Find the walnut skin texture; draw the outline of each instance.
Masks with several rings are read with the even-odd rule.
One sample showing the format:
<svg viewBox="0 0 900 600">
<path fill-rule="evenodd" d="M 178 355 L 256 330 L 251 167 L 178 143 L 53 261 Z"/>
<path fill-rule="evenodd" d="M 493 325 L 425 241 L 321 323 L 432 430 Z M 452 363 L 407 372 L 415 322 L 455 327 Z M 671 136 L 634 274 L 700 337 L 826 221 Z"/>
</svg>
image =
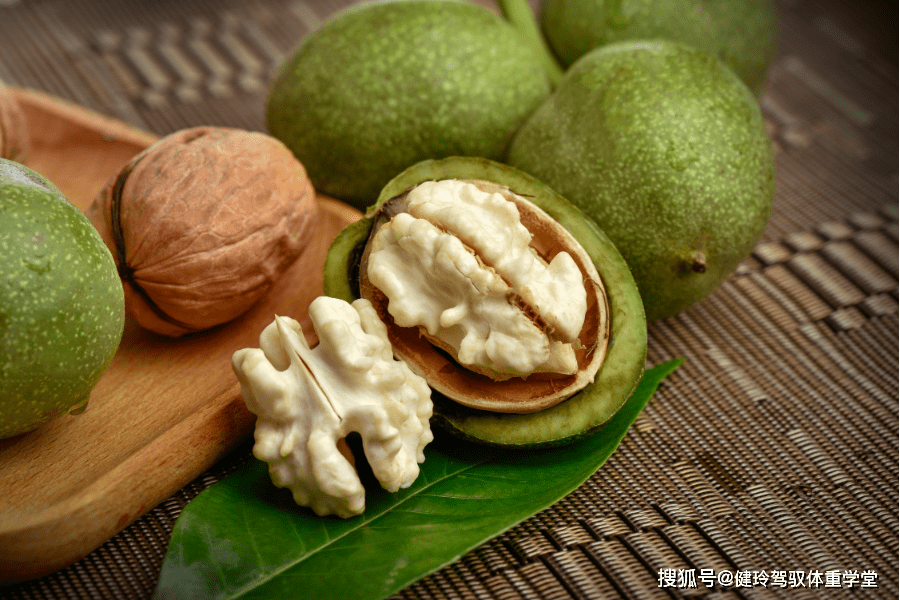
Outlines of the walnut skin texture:
<svg viewBox="0 0 900 600">
<path fill-rule="evenodd" d="M 87 213 L 115 257 L 124 286 L 127 314 L 144 328 L 174 337 L 211 328 L 237 318 L 259 300 L 304 248 L 317 215 L 315 193 L 304 168 L 284 145 L 268 135 L 228 128 L 198 127 L 175 132 L 135 157 L 100 193 Z"/>
</svg>

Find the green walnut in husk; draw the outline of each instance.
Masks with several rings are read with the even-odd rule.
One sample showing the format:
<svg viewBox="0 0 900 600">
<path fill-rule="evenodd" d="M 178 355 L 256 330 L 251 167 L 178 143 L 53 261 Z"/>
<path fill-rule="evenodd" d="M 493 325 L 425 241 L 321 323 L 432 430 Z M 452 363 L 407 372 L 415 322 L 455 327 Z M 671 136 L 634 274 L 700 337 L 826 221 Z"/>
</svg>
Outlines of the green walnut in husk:
<svg viewBox="0 0 900 600">
<path fill-rule="evenodd" d="M 552 88 L 540 55 L 510 24 L 493 11 L 472 2 L 455 0 L 401 0 L 363 3 L 335 16 L 301 43 L 280 69 L 267 101 L 268 130 L 289 147 L 307 169 L 316 190 L 363 209 L 374 201 L 381 189 L 394 175 L 419 161 L 463 154 L 500 160 L 517 128 L 549 94 Z"/>
<path fill-rule="evenodd" d="M 114 260 L 91 223 L 50 181 L 19 163 L 0 158 L 0 438 L 25 433 L 66 412 L 76 413 L 84 409 L 92 391 L 111 362 L 120 342 L 124 325 L 124 297 Z"/>
<path fill-rule="evenodd" d="M 621 41 L 663 39 L 682 43 L 714 54 L 734 71 L 758 97 L 766 87 L 768 71 L 775 55 L 778 24 L 777 4 L 774 0 L 610 0 L 542 0 L 541 5 L 541 28 L 552 50 L 567 69 L 580 58 L 595 48 Z"/>
<path fill-rule="evenodd" d="M 512 447 L 562 445 L 601 428 L 626 401 L 642 376 L 646 355 L 646 323 L 641 299 L 626 263 L 610 241 L 589 218 L 543 183 L 513 168 L 486 159 L 453 157 L 419 162 L 390 181 L 364 219 L 345 228 L 330 247 L 325 266 L 325 294 L 350 301 L 360 296 L 370 300 L 387 326 L 395 354 L 426 379 L 435 392 L 433 423 L 459 436 L 487 444 Z"/>
<path fill-rule="evenodd" d="M 715 290 L 749 254 L 766 229 L 774 203 L 775 165 L 770 134 L 753 94 L 730 69 L 711 53 L 671 41 L 617 42 L 595 49 L 570 68 L 552 95 L 518 130 L 505 161 L 545 182 L 590 216 L 605 232 L 625 258 L 637 282 L 650 321 L 668 318 L 696 304 Z"/>
</svg>

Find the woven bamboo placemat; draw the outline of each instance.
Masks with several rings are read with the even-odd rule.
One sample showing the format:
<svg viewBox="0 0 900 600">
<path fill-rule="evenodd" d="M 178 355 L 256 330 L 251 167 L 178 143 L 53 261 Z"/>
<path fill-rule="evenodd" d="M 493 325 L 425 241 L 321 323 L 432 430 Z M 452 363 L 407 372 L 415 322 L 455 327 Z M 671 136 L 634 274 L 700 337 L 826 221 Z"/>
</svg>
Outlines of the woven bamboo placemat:
<svg viewBox="0 0 900 600">
<path fill-rule="evenodd" d="M 898 597 L 898 156 L 897 5 L 885 1 L 855 5 L 834 0 L 781 0 L 781 42 L 761 105 L 776 144 L 777 170 L 776 204 L 770 227 L 754 252 L 717 292 L 687 312 L 650 326 L 650 364 L 683 355 L 687 362 L 663 385 L 610 462 L 573 494 L 451 565 L 405 589 L 397 598 L 739 598 Z M 264 97 L 275 68 L 300 39 L 350 0 L 219 0 L 132 2 L 125 0 L 0 0 L 0 78 L 10 84 L 43 90 L 161 135 L 189 125 L 211 124 L 263 130 Z M 0 589 L 2 598 L 147 598 L 152 594 L 175 519 L 192 498 L 249 458 L 246 445 L 80 561 L 42 579 Z"/>
</svg>

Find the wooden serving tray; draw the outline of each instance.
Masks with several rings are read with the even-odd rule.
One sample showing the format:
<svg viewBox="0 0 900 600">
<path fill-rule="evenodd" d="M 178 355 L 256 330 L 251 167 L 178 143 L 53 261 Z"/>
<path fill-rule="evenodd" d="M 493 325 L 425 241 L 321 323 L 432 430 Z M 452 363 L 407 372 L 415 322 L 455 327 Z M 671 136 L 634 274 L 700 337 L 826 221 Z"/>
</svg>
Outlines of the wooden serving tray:
<svg viewBox="0 0 900 600">
<path fill-rule="evenodd" d="M 211 331 L 175 340 L 156 335 L 127 320 L 123 338 L 111 365 L 92 394 L 87 410 L 79 416 L 65 415 L 28 434 L 0 441 L 0 586 L 52 573 L 84 556 L 214 464 L 253 430 L 254 418 L 245 407 L 230 363 L 232 353 L 241 348 L 258 346 L 258 334 L 278 314 L 293 317 L 310 329 L 306 311 L 311 300 L 322 293 L 322 268 L 326 249 L 340 229 L 361 217 L 359 212 L 335 200 L 320 197 L 320 222 L 306 250 L 260 304 L 234 322 Z M 29 121 L 33 145 L 26 164 L 55 183 L 83 211 L 111 177 L 138 152 L 156 141 L 157 137 L 48 95 L 18 88 L 14 91 Z"/>
</svg>

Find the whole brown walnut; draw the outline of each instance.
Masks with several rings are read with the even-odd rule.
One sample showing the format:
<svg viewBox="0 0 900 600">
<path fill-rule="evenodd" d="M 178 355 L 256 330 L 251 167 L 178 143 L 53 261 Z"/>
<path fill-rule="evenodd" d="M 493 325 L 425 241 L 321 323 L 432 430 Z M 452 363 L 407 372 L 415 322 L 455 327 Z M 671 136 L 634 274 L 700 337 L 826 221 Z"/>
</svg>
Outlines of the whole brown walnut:
<svg viewBox="0 0 900 600">
<path fill-rule="evenodd" d="M 25 160 L 30 146 L 28 124 L 20 105 L 11 91 L 4 83 L 0 80 L 0 157 L 20 162 Z"/>
<path fill-rule="evenodd" d="M 125 291 L 126 311 L 140 326 L 172 337 L 211 328 L 236 318 L 258 301 L 301 252 L 314 226 L 317 210 L 314 190 L 303 166 L 281 142 L 265 134 L 229 128 L 199 127 L 174 132 L 136 156 L 98 195 L 87 213 L 115 257 Z"/>
</svg>

